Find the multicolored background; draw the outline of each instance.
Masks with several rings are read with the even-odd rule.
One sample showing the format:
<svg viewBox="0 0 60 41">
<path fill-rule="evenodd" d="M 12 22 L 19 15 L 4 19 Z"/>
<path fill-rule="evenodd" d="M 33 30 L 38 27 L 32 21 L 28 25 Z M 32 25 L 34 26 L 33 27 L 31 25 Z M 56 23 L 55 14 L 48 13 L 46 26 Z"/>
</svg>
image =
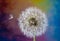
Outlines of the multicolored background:
<svg viewBox="0 0 60 41">
<path fill-rule="evenodd" d="M 18 18 L 19 15 L 21 12 L 22 11 L 28 7 L 34 6 L 33 7 L 37 7 L 42 10 L 42 11 L 45 12 L 46 15 L 48 20 L 48 27 L 47 27 L 47 30 L 45 34 L 42 35 L 42 36 L 36 37 L 36 41 L 60 41 L 60 0 L 6 0 L 5 3 L 3 2 L 3 4 L 5 4 L 4 6 L 3 5 L 1 10 L 3 9 L 3 10 L 5 14 L 7 13 L 7 14 L 12 14 L 14 16 L 14 18 Z M 16 39 L 14 38 L 12 39 L 11 36 L 13 36 L 13 35 L 18 33 L 19 34 L 19 32 L 17 32 L 16 28 L 17 29 L 17 26 L 15 26 L 16 24 L 15 24 L 15 21 L 12 20 L 13 23 L 11 24 L 10 25 L 13 30 L 14 34 L 12 34 L 10 33 L 10 34 L 8 33 L 8 35 L 10 35 L 9 38 L 11 38 L 12 40 L 11 41 L 16 41 Z M 4 33 L 1 35 L 1 32 L 2 30 L 0 29 L 0 41 L 10 41 L 10 40 L 7 39 L 6 37 L 5 38 L 2 38 L 2 35 L 4 35 L 6 33 L 3 31 Z M 25 41 L 24 39 L 24 37 L 21 36 L 21 38 L 18 39 L 21 39 L 21 41 L 23 41 L 24 40 Z M 8 4 L 8 6 L 5 6 L 6 4 Z M 6 34 L 5 36 L 7 36 Z M 27 41 L 29 41 L 29 39 Z M 7 3 L 5 4 L 5 3 Z M 10 27 L 8 26 L 8 27 Z M 5 7 L 4 6 L 5 6 Z M 15 19 L 14 20 L 15 20 Z M 10 22 L 9 22 L 10 23 Z M 12 26 L 11 25 L 12 25 Z M 4 26 L 3 26 L 4 27 Z M 4 29 L 5 30 L 5 29 Z M 11 35 L 10 34 L 11 34 Z M 26 38 L 25 38 L 26 39 Z"/>
</svg>

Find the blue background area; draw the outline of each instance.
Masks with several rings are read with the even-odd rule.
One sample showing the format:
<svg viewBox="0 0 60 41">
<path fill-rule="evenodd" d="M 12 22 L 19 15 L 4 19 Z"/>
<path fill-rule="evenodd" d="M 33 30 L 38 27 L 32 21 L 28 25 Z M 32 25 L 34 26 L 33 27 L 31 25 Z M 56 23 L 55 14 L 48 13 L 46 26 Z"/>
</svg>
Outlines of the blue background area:
<svg viewBox="0 0 60 41">
<path fill-rule="evenodd" d="M 51 0 L 52 6 L 52 8 L 48 11 L 47 15 L 48 19 L 48 25 L 49 23 L 48 29 L 46 33 L 47 41 L 60 41 L 60 0 Z"/>
</svg>

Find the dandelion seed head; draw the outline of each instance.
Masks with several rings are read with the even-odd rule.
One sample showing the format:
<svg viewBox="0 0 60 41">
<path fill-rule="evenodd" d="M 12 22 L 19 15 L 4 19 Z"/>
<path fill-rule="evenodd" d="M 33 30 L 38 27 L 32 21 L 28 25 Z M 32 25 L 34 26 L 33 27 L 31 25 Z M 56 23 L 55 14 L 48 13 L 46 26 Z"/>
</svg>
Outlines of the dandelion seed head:
<svg viewBox="0 0 60 41">
<path fill-rule="evenodd" d="M 19 23 L 19 26 L 24 35 L 28 36 L 26 37 L 31 37 L 31 38 L 35 36 L 39 36 L 45 33 L 48 25 L 47 23 L 47 19 L 45 13 L 44 13 L 39 9 L 35 7 L 28 7 L 30 8 L 26 8 L 25 11 L 22 11 L 22 15 L 21 13 L 18 19 Z"/>
</svg>

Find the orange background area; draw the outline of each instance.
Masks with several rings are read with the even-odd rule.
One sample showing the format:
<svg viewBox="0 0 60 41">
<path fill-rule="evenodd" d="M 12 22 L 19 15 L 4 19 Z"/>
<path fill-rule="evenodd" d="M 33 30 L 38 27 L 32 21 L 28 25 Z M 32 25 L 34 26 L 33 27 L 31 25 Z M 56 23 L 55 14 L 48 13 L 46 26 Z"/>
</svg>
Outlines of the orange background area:
<svg viewBox="0 0 60 41">
<path fill-rule="evenodd" d="M 34 6 L 31 1 L 27 0 L 6 0 L 6 3 L 8 3 L 8 5 L 5 9 L 5 13 L 6 12 L 9 14 L 13 14 L 16 19 L 20 13 L 21 15 L 21 11 L 25 10 L 27 7 Z"/>
</svg>

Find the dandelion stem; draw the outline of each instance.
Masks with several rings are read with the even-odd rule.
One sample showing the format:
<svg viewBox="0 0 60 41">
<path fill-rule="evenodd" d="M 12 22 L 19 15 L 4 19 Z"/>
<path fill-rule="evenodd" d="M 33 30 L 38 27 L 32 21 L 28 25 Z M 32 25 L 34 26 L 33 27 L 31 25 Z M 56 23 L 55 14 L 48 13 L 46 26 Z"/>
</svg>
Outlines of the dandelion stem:
<svg viewBox="0 0 60 41">
<path fill-rule="evenodd" d="M 34 35 L 33 40 L 34 41 L 36 41 L 36 37 Z"/>
</svg>

